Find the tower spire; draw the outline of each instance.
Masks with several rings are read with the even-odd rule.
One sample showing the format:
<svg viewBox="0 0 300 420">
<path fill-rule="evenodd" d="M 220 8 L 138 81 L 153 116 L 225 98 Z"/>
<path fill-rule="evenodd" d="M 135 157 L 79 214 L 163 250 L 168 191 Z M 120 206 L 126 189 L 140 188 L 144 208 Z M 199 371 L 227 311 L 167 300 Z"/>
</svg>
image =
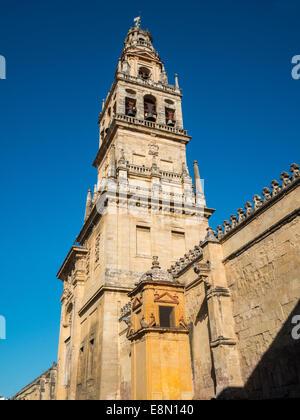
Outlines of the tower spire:
<svg viewBox="0 0 300 420">
<path fill-rule="evenodd" d="M 86 207 L 85 211 L 84 222 L 86 221 L 89 216 L 91 208 L 92 200 L 91 193 L 91 189 L 88 190 L 88 191 L 86 203 Z"/>
<path fill-rule="evenodd" d="M 205 201 L 202 185 L 200 176 L 198 164 L 196 160 L 195 159 L 193 163 L 194 165 L 194 181 L 195 185 L 196 203 L 199 204 L 204 203 Z"/>
</svg>

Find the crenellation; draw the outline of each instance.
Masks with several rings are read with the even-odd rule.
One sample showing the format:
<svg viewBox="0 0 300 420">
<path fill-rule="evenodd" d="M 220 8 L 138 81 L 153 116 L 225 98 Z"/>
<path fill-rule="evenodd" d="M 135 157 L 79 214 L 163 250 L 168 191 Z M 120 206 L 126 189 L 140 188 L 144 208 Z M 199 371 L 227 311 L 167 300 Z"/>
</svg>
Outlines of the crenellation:
<svg viewBox="0 0 300 420">
<path fill-rule="evenodd" d="M 247 201 L 245 205 L 246 213 L 241 207 L 237 211 L 238 217 L 232 214 L 230 218 L 231 224 L 226 220 L 223 223 L 223 227 L 220 225 L 217 226 L 217 237 L 221 239 L 236 228 L 245 220 L 251 216 L 268 202 L 273 201 L 278 195 L 283 193 L 286 189 L 290 187 L 298 180 L 300 176 L 299 165 L 293 162 L 290 167 L 291 176 L 288 172 L 282 172 L 280 178 L 282 182 L 281 187 L 278 182 L 279 181 L 274 180 L 271 182 L 271 186 L 272 192 L 268 187 L 264 187 L 262 191 L 263 199 L 258 195 L 254 195 L 253 200 L 254 205 L 253 208 L 251 202 Z"/>
</svg>

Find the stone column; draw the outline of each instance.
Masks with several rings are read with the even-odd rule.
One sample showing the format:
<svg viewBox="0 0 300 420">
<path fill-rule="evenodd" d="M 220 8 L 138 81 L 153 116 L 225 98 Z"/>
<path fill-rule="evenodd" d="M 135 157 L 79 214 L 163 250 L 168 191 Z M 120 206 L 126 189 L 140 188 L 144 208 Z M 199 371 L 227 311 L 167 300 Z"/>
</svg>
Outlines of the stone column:
<svg viewBox="0 0 300 420">
<path fill-rule="evenodd" d="M 182 129 L 183 129 L 183 123 L 182 112 L 181 101 L 180 98 L 177 102 L 176 100 L 176 127 Z"/>
<path fill-rule="evenodd" d="M 117 113 L 126 115 L 125 114 L 125 93 L 124 89 L 119 88 L 118 98 L 117 105 Z"/>
<path fill-rule="evenodd" d="M 157 111 L 157 117 L 156 122 L 160 124 L 166 124 L 165 117 L 165 105 L 163 100 L 164 99 L 158 96 L 157 99 L 156 109 Z"/>
<path fill-rule="evenodd" d="M 207 287 L 207 298 L 209 321 L 211 339 L 210 346 L 212 350 L 213 363 L 216 381 L 216 396 L 222 398 L 234 398 L 236 389 L 240 390 L 244 386 L 241 373 L 240 361 L 236 334 L 235 336 L 232 303 L 226 279 L 225 268 L 222 262 L 223 256 L 222 247 L 211 231 L 208 227 L 209 232 L 204 244 L 202 244 L 204 259 L 210 261 L 211 267 L 210 275 Z"/>
<path fill-rule="evenodd" d="M 144 96 L 142 92 L 138 92 L 137 94 L 136 103 L 137 112 L 136 113 L 136 118 L 142 120 L 144 120 Z"/>
</svg>

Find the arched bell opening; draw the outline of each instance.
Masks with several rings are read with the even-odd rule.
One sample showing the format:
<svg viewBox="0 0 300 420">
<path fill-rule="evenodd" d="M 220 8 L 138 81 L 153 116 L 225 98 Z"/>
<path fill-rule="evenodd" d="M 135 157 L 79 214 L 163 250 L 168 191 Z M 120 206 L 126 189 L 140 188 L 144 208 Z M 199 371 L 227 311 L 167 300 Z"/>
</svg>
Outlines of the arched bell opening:
<svg viewBox="0 0 300 420">
<path fill-rule="evenodd" d="M 146 80 L 150 78 L 150 69 L 149 69 L 145 67 L 140 67 L 139 70 L 138 75 L 139 73 L 139 75 L 142 79 Z"/>
<path fill-rule="evenodd" d="M 136 114 L 136 100 L 131 98 L 127 98 L 126 96 L 125 101 L 125 109 L 126 115 L 134 117 Z"/>
<path fill-rule="evenodd" d="M 175 115 L 175 110 L 170 108 L 165 108 L 165 112 L 166 124 L 169 126 L 174 126 L 176 122 Z"/>
<path fill-rule="evenodd" d="M 144 116 L 145 120 L 151 121 L 155 122 L 157 117 L 156 106 L 156 99 L 154 96 L 150 95 L 146 95 L 144 98 Z"/>
</svg>

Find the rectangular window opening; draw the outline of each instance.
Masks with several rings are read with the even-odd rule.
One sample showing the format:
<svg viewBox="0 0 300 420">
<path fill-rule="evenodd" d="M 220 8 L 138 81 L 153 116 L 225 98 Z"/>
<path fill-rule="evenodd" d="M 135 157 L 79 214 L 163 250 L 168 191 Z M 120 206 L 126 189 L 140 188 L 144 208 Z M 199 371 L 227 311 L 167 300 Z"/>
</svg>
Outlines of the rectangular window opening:
<svg viewBox="0 0 300 420">
<path fill-rule="evenodd" d="M 159 306 L 159 313 L 160 327 L 175 327 L 175 314 L 174 307 L 170 306 Z"/>
</svg>

